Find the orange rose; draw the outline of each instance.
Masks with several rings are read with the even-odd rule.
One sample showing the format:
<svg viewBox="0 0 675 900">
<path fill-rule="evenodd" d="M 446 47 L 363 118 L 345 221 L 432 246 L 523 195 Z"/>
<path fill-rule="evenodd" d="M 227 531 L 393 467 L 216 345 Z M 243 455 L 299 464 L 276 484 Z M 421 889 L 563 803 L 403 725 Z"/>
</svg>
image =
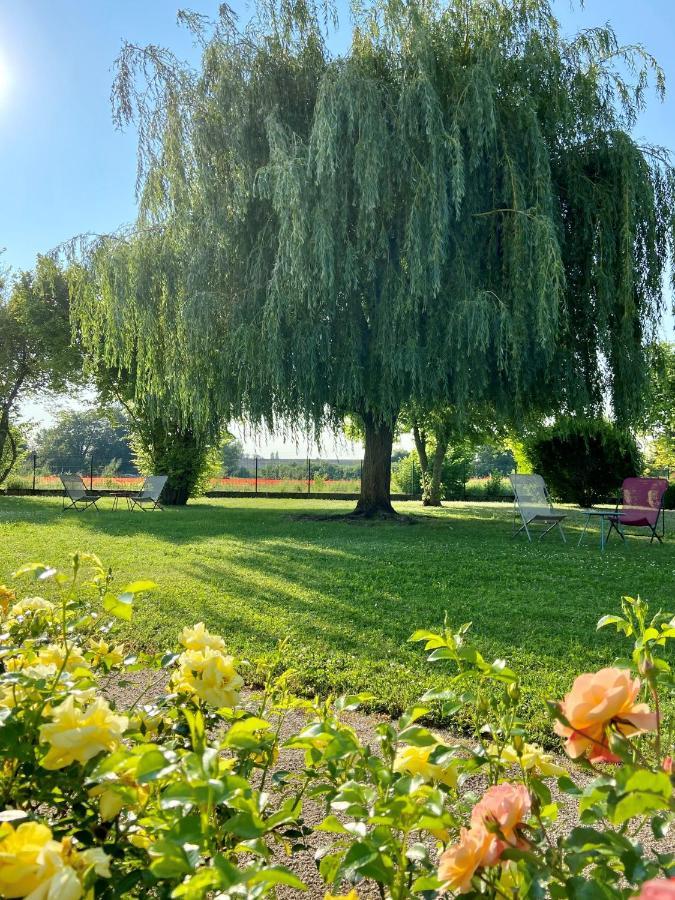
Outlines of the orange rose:
<svg viewBox="0 0 675 900">
<path fill-rule="evenodd" d="M 609 667 L 594 673 L 583 674 L 576 678 L 571 689 L 561 704 L 561 711 L 569 723 L 569 727 L 561 722 L 555 722 L 554 731 L 566 740 L 565 749 L 568 755 L 573 758 L 588 755 L 590 759 L 618 762 L 619 758 L 609 751 L 606 730 L 611 726 L 625 736 L 629 736 L 657 728 L 657 716 L 649 710 L 647 704 L 635 702 L 640 690 L 640 678 L 632 679 L 629 670 Z"/>
<path fill-rule="evenodd" d="M 674 900 L 675 896 L 675 877 L 667 879 L 653 879 L 643 884 L 641 892 L 638 896 L 638 900 Z"/>
<path fill-rule="evenodd" d="M 481 827 L 473 827 L 469 829 L 462 829 L 459 842 L 446 849 L 439 860 L 438 878 L 445 883 L 446 889 L 461 893 L 469 892 L 471 885 L 471 881 L 477 869 L 482 865 L 486 847 L 491 842 L 491 836 Z"/>
<path fill-rule="evenodd" d="M 504 849 L 508 846 L 527 848 L 528 844 L 520 835 L 520 826 L 524 824 L 529 816 L 531 808 L 530 797 L 525 785 L 504 783 L 489 788 L 473 809 L 471 817 L 471 828 L 482 828 L 487 831 L 490 839 L 489 845 L 485 849 L 483 865 L 492 865 L 496 863 Z M 499 835 L 495 833 L 498 829 Z"/>
</svg>

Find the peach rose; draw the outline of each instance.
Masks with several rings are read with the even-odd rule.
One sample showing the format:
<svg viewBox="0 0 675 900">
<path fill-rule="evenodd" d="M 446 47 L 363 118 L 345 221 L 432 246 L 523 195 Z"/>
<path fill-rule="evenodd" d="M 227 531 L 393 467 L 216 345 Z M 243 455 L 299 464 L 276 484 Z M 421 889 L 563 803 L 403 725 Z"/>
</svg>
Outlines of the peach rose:
<svg viewBox="0 0 675 900">
<path fill-rule="evenodd" d="M 483 827 L 474 827 L 461 830 L 459 842 L 447 848 L 441 856 L 439 863 L 438 878 L 445 883 L 445 888 L 463 894 L 471 889 L 471 881 L 476 871 L 483 863 L 486 847 L 490 843 L 491 837 Z"/>
<path fill-rule="evenodd" d="M 531 801 L 526 786 L 504 783 L 489 788 L 473 809 L 471 817 L 471 828 L 482 828 L 487 831 L 490 839 L 489 845 L 485 849 L 483 865 L 492 865 L 496 863 L 504 849 L 508 846 L 527 848 L 528 844 L 520 835 L 520 826 L 524 824 L 529 816 L 531 808 Z M 499 831 L 499 836 L 494 832 Z"/>
<path fill-rule="evenodd" d="M 569 727 L 558 721 L 554 727 L 555 732 L 566 740 L 565 749 L 569 757 L 576 758 L 586 754 L 591 760 L 619 761 L 618 757 L 611 753 L 608 746 L 607 729 L 611 726 L 625 736 L 629 736 L 646 731 L 653 730 L 657 727 L 657 716 L 649 710 L 647 704 L 635 702 L 640 690 L 640 678 L 632 679 L 629 670 L 609 667 L 594 673 L 588 673 L 578 676 L 561 704 L 561 711 L 569 723 Z"/>
<path fill-rule="evenodd" d="M 638 896 L 638 900 L 674 900 L 675 896 L 675 877 L 667 879 L 653 879 L 643 884 L 640 894 Z"/>
</svg>

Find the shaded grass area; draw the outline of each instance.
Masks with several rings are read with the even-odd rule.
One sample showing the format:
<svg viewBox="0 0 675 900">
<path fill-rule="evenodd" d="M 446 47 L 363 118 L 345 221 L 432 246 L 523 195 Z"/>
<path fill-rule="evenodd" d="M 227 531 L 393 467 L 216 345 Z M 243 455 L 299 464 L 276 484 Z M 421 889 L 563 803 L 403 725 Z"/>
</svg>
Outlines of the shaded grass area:
<svg viewBox="0 0 675 900">
<path fill-rule="evenodd" d="M 112 512 L 104 500 L 101 512 L 61 513 L 60 500 L 0 496 L 0 583 L 23 562 L 38 560 L 64 566 L 72 549 L 96 552 L 115 572 L 117 585 L 146 576 L 158 582 L 159 590 L 141 599 L 126 637 L 130 644 L 152 650 L 174 645 L 179 629 L 200 620 L 223 635 L 232 652 L 254 658 L 271 652 L 278 640 L 289 636 L 288 663 L 297 670 L 299 688 L 309 692 L 372 691 L 386 710 L 396 712 L 447 677 L 447 670 L 426 664 L 420 646 L 406 643 L 414 628 L 441 628 L 445 614 L 455 626 L 471 620 L 474 641 L 487 658 L 502 657 L 521 673 L 531 728 L 543 740 L 550 732 L 544 697 L 561 697 L 577 673 L 610 664 L 627 647 L 615 633 L 594 630 L 601 614 L 617 611 L 621 595 L 641 593 L 656 608 L 674 608 L 675 538 L 667 536 L 664 546 L 651 545 L 643 538 L 630 538 L 625 547 L 615 540 L 601 556 L 596 532 L 589 533 L 581 547 L 576 546 L 582 519 L 571 510 L 566 546 L 552 533 L 540 544 L 511 539 L 511 512 L 502 504 L 450 504 L 441 510 L 425 510 L 417 503 L 398 503 L 399 510 L 420 517 L 411 528 L 388 523 L 358 524 L 328 516 L 347 512 L 353 504 L 343 502 L 242 499 L 204 501 L 161 513 Z"/>
</svg>

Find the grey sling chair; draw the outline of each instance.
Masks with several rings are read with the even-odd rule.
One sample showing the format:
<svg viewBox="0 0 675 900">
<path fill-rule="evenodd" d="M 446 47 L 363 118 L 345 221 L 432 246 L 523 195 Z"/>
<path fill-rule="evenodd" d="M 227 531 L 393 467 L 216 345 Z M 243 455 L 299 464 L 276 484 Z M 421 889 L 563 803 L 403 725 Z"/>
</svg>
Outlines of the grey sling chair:
<svg viewBox="0 0 675 900">
<path fill-rule="evenodd" d="M 80 475 L 65 475 L 63 473 L 60 477 L 64 489 L 63 504 L 63 510 L 82 508 L 82 512 L 90 506 L 100 511 L 96 504 L 102 495 L 94 492 L 87 489 L 85 483 Z M 66 504 L 67 499 L 71 502 Z M 77 504 L 83 504 L 81 507 Z"/>
<path fill-rule="evenodd" d="M 533 541 L 528 527 L 538 522 L 549 526 L 539 534 L 539 540 L 554 528 L 558 527 L 563 542 L 567 542 L 561 522 L 566 518 L 566 514 L 556 511 L 553 507 L 543 478 L 538 474 L 522 475 L 514 474 L 509 476 L 514 492 L 514 512 L 513 537 L 525 530 L 529 542 Z M 516 530 L 517 517 L 519 513 L 523 524 Z"/>
<path fill-rule="evenodd" d="M 161 474 L 161 476 L 147 476 L 141 488 L 138 493 L 129 495 L 127 499 L 129 507 L 131 509 L 137 506 L 144 511 L 147 505 L 150 509 L 163 509 L 159 501 L 163 489 L 169 477 Z"/>
</svg>

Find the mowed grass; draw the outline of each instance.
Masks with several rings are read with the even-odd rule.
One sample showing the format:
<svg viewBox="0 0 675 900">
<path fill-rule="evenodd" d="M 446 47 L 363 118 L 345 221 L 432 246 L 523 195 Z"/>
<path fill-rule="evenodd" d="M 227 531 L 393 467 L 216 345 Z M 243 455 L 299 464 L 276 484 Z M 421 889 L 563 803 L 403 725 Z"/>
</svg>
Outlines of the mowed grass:
<svg viewBox="0 0 675 900">
<path fill-rule="evenodd" d="M 379 707 L 395 713 L 446 678 L 449 670 L 426 663 L 421 645 L 406 642 L 415 628 L 440 629 L 446 614 L 452 625 L 471 621 L 473 640 L 486 658 L 503 657 L 521 673 L 530 724 L 535 735 L 549 743 L 550 727 L 544 699 L 561 697 L 578 673 L 607 665 L 626 651 L 626 643 L 611 630 L 594 630 L 601 614 L 618 611 L 622 594 L 639 594 L 649 600 L 653 610 L 674 608 L 675 535 L 667 535 L 664 546 L 652 545 L 643 537 L 630 538 L 625 548 L 615 537 L 601 556 L 596 530 L 577 548 L 582 518 L 571 509 L 566 546 L 555 533 L 534 544 L 511 539 L 511 508 L 503 504 L 452 504 L 432 513 L 416 503 L 400 503 L 399 510 L 418 517 L 414 526 L 389 523 L 357 524 L 342 520 L 312 520 L 301 516 L 347 512 L 353 504 L 343 502 L 243 499 L 203 501 L 158 513 L 111 511 L 109 500 L 102 500 L 102 511 L 63 512 L 58 499 L 0 497 L 0 584 L 24 561 L 45 561 L 63 567 L 71 550 L 93 551 L 114 569 L 116 587 L 138 578 L 152 578 L 160 589 L 141 598 L 125 637 L 130 646 L 155 650 L 173 646 L 181 627 L 201 620 L 223 636 L 233 652 L 251 659 L 271 653 L 279 639 L 289 638 L 287 663 L 296 669 L 298 690 L 322 694 L 369 690 L 379 698 Z"/>
</svg>

